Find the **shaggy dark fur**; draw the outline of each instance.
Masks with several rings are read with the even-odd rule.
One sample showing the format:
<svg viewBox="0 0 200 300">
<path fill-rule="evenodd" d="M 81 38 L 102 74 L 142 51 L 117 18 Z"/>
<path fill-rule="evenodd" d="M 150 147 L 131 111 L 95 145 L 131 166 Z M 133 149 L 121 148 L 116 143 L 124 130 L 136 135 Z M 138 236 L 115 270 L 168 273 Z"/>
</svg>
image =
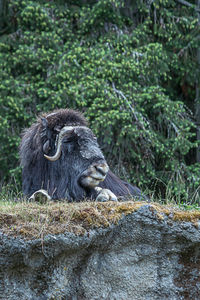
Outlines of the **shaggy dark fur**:
<svg viewBox="0 0 200 300">
<path fill-rule="evenodd" d="M 60 158 L 54 162 L 49 161 L 44 156 L 45 153 L 51 156 L 56 152 L 55 145 L 56 137 L 60 129 L 66 125 L 77 126 L 87 126 L 87 122 L 81 113 L 73 110 L 65 109 L 61 109 L 48 114 L 43 114 L 38 118 L 36 123 L 32 125 L 29 129 L 24 130 L 20 147 L 20 152 L 22 172 L 23 191 L 25 195 L 30 196 L 36 191 L 40 189 L 45 189 L 52 198 L 57 199 L 67 199 L 73 201 L 79 201 L 86 197 L 96 197 L 95 189 L 85 190 L 79 183 L 79 179 L 82 173 L 92 164 L 96 162 L 105 162 L 104 157 L 92 133 L 88 135 L 84 131 L 82 136 L 73 135 L 70 140 L 64 139 L 62 145 L 62 153 Z M 141 191 L 137 188 L 121 180 L 109 170 L 105 180 L 98 186 L 109 189 L 117 196 L 123 196 L 132 195 L 141 197 Z M 89 155 L 88 159 L 83 157 L 80 153 L 83 149 L 90 154 L 91 150 L 95 155 Z"/>
</svg>

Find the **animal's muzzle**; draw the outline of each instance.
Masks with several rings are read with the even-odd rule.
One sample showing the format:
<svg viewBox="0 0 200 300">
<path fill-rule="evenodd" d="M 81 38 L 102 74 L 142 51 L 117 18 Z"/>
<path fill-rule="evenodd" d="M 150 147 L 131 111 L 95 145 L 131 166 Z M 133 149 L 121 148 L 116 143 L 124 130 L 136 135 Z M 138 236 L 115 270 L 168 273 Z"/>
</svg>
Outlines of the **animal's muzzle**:
<svg viewBox="0 0 200 300">
<path fill-rule="evenodd" d="M 99 164 L 94 164 L 92 167 L 96 170 L 97 174 L 101 175 L 103 178 L 104 180 L 105 178 L 105 177 L 109 169 L 108 165 L 106 164 L 108 163 L 103 163 Z"/>
<path fill-rule="evenodd" d="M 104 160 L 102 163 L 102 161 L 93 164 L 81 174 L 80 180 L 79 180 L 81 185 L 88 188 L 98 186 L 99 183 L 104 180 L 106 176 L 109 169 L 109 168 L 106 162 Z"/>
</svg>

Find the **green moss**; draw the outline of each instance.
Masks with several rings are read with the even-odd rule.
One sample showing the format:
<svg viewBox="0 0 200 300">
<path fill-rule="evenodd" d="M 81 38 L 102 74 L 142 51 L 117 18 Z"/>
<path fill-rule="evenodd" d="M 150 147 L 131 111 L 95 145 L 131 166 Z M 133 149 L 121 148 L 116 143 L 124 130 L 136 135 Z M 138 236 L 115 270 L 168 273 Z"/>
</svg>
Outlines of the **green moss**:
<svg viewBox="0 0 200 300">
<path fill-rule="evenodd" d="M 148 205 L 150 210 L 157 217 L 159 221 L 163 220 L 165 216 L 169 217 L 172 221 L 179 222 L 187 221 L 188 222 L 192 222 L 196 227 L 198 221 L 200 218 L 200 211 L 181 211 L 180 209 L 169 206 L 160 205 L 156 203 L 136 202 L 132 201 L 122 202 L 107 202 L 103 203 L 95 202 L 89 202 L 85 201 L 80 203 L 52 202 L 45 204 L 30 203 L 24 202 L 16 203 L 8 202 L 4 205 L 2 201 L 0 204 L 0 230 L 8 235 L 21 236 L 25 238 L 42 238 L 48 234 L 57 234 L 67 232 L 65 231 L 72 232 L 78 235 L 82 235 L 86 233 L 91 229 L 103 227 L 108 227 L 112 224 L 117 224 L 121 218 L 134 212 L 144 205 Z"/>
</svg>

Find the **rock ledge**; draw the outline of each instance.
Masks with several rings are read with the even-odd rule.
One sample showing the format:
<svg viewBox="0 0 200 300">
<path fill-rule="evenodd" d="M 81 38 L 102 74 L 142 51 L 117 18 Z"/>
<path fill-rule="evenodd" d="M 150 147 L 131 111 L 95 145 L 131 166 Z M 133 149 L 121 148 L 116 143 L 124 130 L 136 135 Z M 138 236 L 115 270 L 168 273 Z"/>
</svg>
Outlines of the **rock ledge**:
<svg viewBox="0 0 200 300">
<path fill-rule="evenodd" d="M 78 236 L 68 232 L 58 235 L 47 235 L 44 239 L 26 240 L 19 237 L 11 237 L 1 233 L 0 238 L 0 299 L 15 300 L 26 300 L 81 299 L 133 300 L 178 299 L 200 299 L 200 230 L 196 224 L 190 222 L 176 221 L 165 214 L 158 213 L 148 204 L 142 206 L 136 211 L 122 218 L 117 225 L 88 231 L 84 236 Z"/>
</svg>

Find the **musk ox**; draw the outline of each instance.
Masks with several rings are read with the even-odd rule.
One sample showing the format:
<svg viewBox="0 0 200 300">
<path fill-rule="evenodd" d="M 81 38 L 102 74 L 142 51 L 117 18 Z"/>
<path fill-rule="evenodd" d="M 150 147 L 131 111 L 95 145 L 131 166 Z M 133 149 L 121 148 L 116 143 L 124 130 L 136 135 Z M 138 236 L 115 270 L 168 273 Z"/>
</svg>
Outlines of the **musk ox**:
<svg viewBox="0 0 200 300">
<path fill-rule="evenodd" d="M 87 121 L 81 113 L 70 109 L 60 109 L 47 114 L 42 114 L 32 126 L 23 132 L 20 148 L 20 154 L 22 170 L 22 175 L 23 193 L 29 197 L 33 195 L 42 189 L 45 191 L 48 196 L 54 199 L 66 199 L 70 201 L 80 201 L 86 198 L 96 199 L 100 201 L 113 200 L 117 200 L 117 196 L 125 196 L 130 195 L 142 197 L 141 191 L 137 188 L 121 180 L 110 171 L 103 154 L 92 131 L 88 127 Z"/>
</svg>

